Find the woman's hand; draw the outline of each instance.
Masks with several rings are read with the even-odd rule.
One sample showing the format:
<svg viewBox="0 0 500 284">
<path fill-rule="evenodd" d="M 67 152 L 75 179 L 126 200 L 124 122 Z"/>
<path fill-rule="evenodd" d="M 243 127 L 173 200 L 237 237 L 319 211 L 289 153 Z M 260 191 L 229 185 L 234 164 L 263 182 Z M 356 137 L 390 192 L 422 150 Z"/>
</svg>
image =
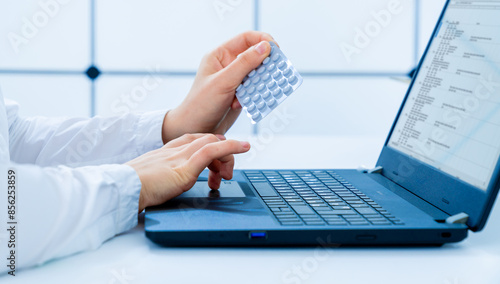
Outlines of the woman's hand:
<svg viewBox="0 0 500 284">
<path fill-rule="evenodd" d="M 224 44 L 208 54 L 203 58 L 190 92 L 180 106 L 168 112 L 164 120 L 162 135 L 164 144 L 186 133 L 206 133 L 223 134 L 227 132 L 237 118 L 241 111 L 241 106 L 235 96 L 235 90 L 249 72 L 259 66 L 271 51 L 269 41 L 275 41 L 268 33 L 250 31 L 239 35 Z"/>
<path fill-rule="evenodd" d="M 187 134 L 169 142 L 161 148 L 147 153 L 126 163 L 136 171 L 142 183 L 139 201 L 139 213 L 146 207 L 161 204 L 177 196 L 190 189 L 196 182 L 198 177 L 207 166 L 210 171 L 208 185 L 213 189 L 218 189 L 222 178 L 231 179 L 233 174 L 234 160 L 234 154 L 247 152 L 250 148 L 249 143 L 232 140 L 225 140 L 223 135 L 203 134 Z"/>
</svg>

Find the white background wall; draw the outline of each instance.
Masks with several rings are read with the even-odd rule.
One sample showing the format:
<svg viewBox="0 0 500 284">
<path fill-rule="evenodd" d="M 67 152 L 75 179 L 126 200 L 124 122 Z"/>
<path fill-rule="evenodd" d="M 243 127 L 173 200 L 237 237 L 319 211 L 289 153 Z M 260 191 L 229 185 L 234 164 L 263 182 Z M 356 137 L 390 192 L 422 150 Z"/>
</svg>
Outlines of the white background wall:
<svg viewBox="0 0 500 284">
<path fill-rule="evenodd" d="M 294 64 L 304 77 L 304 83 L 277 111 L 292 113 L 294 117 L 281 134 L 314 135 L 386 135 L 408 86 L 390 77 L 406 75 L 415 65 L 425 47 L 445 0 L 330 0 L 141 0 L 94 0 L 4 0 L 0 12 L 0 85 L 5 96 L 21 102 L 21 115 L 73 116 L 106 115 L 120 114 L 127 99 L 132 101 L 126 108 L 132 112 L 176 107 L 188 92 L 201 57 L 213 48 L 235 35 L 246 30 L 259 29 L 271 33 Z M 380 10 L 387 10 L 392 1 L 400 4 L 400 11 L 378 30 L 372 29 L 373 35 L 365 45 L 348 60 L 340 48 L 348 44 L 353 45 L 358 29 L 371 28 Z M 246 117 L 242 116 L 230 133 L 246 136 L 255 131 Z M 159 83 L 141 98 L 133 97 L 133 93 L 143 86 L 144 79 Z M 103 73 L 93 82 L 84 72 L 93 64 Z M 259 127 L 266 127 L 269 118 L 262 121 Z"/>
</svg>

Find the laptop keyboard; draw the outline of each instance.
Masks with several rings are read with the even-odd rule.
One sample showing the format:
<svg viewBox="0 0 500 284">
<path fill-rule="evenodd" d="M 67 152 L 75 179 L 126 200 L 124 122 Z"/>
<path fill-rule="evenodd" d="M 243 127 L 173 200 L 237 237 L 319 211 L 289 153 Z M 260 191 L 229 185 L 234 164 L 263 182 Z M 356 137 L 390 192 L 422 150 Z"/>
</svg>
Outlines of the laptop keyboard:
<svg viewBox="0 0 500 284">
<path fill-rule="evenodd" d="M 394 216 L 333 171 L 329 170 L 325 171 L 320 170 L 306 171 L 243 171 L 258 193 L 277 219 L 283 225 L 309 225 L 313 226 L 324 225 L 360 225 L 364 226 L 375 225 L 405 225 Z"/>
</svg>

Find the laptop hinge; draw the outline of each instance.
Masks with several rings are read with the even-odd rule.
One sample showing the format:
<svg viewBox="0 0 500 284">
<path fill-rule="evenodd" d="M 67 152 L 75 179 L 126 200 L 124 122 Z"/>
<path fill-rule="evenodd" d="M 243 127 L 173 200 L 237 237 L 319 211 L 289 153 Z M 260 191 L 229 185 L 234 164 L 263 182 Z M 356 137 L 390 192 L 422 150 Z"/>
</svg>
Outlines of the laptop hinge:
<svg viewBox="0 0 500 284">
<path fill-rule="evenodd" d="M 363 173 L 370 173 L 368 174 L 377 173 L 381 173 L 383 169 L 383 167 L 382 166 L 378 166 L 371 169 L 368 169 L 362 166 L 358 168 L 358 172 L 359 171 Z"/>
<path fill-rule="evenodd" d="M 451 224 L 466 224 L 469 218 L 469 215 L 463 212 L 456 214 L 451 216 L 446 219 L 446 223 Z"/>
<path fill-rule="evenodd" d="M 386 188 L 432 217 L 436 222 L 441 223 L 454 223 L 456 224 L 460 221 L 465 223 L 467 220 L 468 214 L 462 213 L 452 216 L 425 200 L 416 195 L 412 192 L 403 187 L 391 180 L 381 174 L 373 174 L 376 173 L 382 173 L 382 167 L 379 166 L 372 169 L 358 168 L 358 171 L 365 173 L 373 173 L 367 175 L 376 182 Z"/>
</svg>

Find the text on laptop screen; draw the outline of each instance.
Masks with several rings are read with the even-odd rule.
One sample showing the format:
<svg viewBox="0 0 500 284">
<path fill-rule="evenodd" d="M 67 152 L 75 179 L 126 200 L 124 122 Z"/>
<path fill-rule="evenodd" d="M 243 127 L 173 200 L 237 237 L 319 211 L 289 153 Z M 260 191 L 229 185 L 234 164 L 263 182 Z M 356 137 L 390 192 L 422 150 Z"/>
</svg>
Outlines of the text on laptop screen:
<svg viewBox="0 0 500 284">
<path fill-rule="evenodd" d="M 486 191 L 496 165 L 500 152 L 500 1 L 451 1 L 440 24 L 439 29 L 432 42 L 387 145 L 393 148 L 474 186 Z"/>
</svg>

